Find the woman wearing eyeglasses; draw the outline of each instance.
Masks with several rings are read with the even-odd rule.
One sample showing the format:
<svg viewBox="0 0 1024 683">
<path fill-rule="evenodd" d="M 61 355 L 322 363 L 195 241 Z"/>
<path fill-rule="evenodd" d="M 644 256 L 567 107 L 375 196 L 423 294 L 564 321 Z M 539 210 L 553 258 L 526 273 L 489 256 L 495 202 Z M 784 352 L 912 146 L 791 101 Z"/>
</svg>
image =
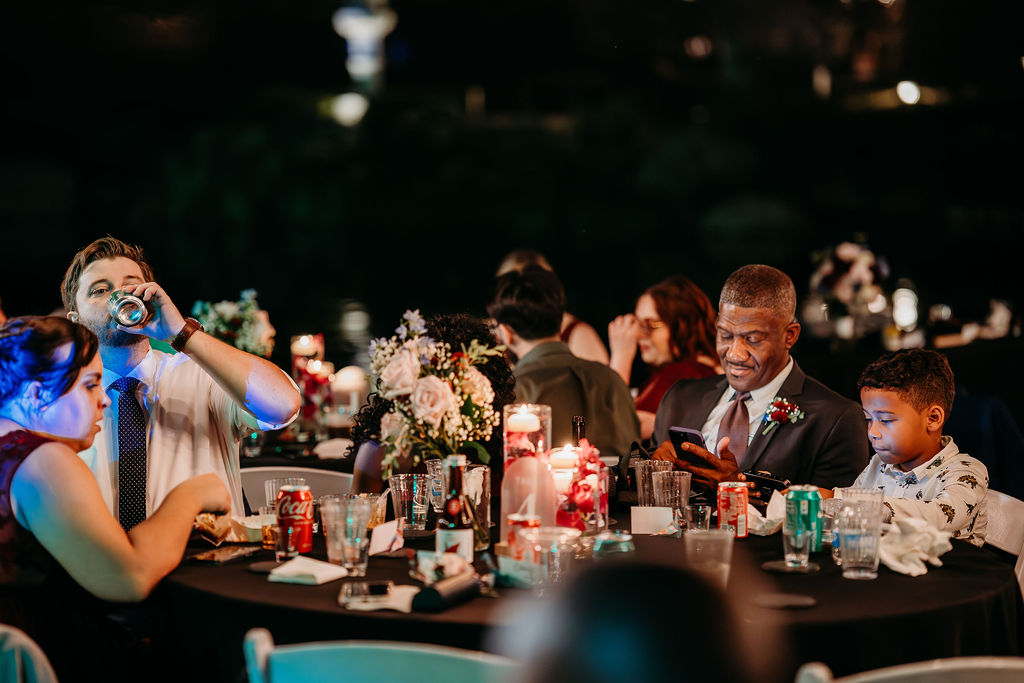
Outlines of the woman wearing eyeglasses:
<svg viewBox="0 0 1024 683">
<path fill-rule="evenodd" d="M 655 412 L 662 397 L 669 387 L 680 379 L 698 379 L 722 373 L 715 350 L 715 310 L 705 293 L 683 275 L 676 275 L 668 278 L 646 290 L 637 300 L 635 313 L 618 316 L 608 326 L 610 365 L 631 387 L 631 376 L 637 349 L 649 372 L 646 380 L 638 389 L 635 404 L 641 427 L 641 435 L 645 440 L 653 434 Z"/>
</svg>

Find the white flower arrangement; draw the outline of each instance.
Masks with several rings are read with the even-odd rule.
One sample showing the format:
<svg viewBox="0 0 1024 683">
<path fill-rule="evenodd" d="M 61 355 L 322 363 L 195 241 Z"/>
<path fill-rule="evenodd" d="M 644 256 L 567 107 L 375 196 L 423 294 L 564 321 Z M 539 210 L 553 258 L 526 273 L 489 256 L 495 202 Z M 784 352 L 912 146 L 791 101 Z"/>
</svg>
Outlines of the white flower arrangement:
<svg viewBox="0 0 1024 683">
<path fill-rule="evenodd" d="M 257 292 L 253 289 L 247 289 L 241 292 L 239 301 L 235 302 L 226 300 L 215 303 L 196 301 L 192 309 L 192 316 L 198 319 L 203 325 L 205 332 L 241 350 L 263 357 L 269 357 L 273 349 L 275 331 L 269 320 L 269 316 L 266 311 L 260 308 L 256 300 Z"/>
<path fill-rule="evenodd" d="M 469 346 L 453 353 L 448 343 L 436 341 L 427 336 L 423 319 L 417 311 L 406 311 L 393 337 L 376 339 L 370 343 L 371 372 L 377 376 L 380 395 L 392 401 L 392 410 L 381 419 L 381 436 L 385 450 L 381 469 L 388 477 L 401 456 L 411 456 L 413 466 L 428 458 L 442 458 L 468 447 L 476 451 L 481 461 L 488 462 L 490 456 L 479 442 L 489 440 L 493 429 L 499 422 L 499 415 L 493 408 L 494 392 L 488 379 L 475 366 L 503 353 L 504 347 L 489 347 L 473 339 Z"/>
</svg>

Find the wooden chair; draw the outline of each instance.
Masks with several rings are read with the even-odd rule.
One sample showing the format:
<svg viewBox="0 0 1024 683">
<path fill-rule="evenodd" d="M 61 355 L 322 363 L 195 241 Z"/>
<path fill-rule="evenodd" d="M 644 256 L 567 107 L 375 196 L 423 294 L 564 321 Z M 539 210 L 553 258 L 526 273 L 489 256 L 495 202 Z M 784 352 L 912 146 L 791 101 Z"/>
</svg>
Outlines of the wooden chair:
<svg viewBox="0 0 1024 683">
<path fill-rule="evenodd" d="M 440 681 L 447 683 L 513 683 L 520 666 L 511 659 L 482 652 L 435 645 L 385 641 L 361 641 L 355 640 L 316 642 L 277 646 L 268 630 L 256 627 L 245 634 L 243 645 L 249 683 L 317 683 L 331 681 L 344 681 L 348 683 L 421 683 L 425 680 Z"/>
</svg>

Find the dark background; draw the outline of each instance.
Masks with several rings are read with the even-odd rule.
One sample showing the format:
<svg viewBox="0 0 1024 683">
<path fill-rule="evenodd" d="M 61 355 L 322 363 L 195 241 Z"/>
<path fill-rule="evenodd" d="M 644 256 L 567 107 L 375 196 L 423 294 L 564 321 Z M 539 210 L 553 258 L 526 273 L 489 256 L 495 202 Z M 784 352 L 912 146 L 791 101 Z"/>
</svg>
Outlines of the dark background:
<svg viewBox="0 0 1024 683">
<path fill-rule="evenodd" d="M 328 98 L 358 88 L 345 69 L 346 43 L 331 28 L 336 1 L 7 3 L 0 18 L 3 155 L 0 164 L 1 295 L 7 315 L 49 312 L 60 306 L 58 284 L 74 251 L 107 232 L 145 247 L 160 281 L 183 310 L 197 300 L 237 299 L 241 289 L 255 287 L 279 334 L 274 359 L 286 366 L 288 337 L 310 331 L 326 334 L 329 360 L 345 365 L 353 352 L 338 332 L 339 313 L 348 301 L 367 308 L 373 334 L 389 334 L 404 309 L 483 312 L 494 270 L 509 249 L 532 246 L 546 253 L 567 287 L 570 308 L 605 334 L 608 320 L 630 309 L 642 289 L 675 272 L 689 276 L 714 299 L 727 273 L 747 262 L 766 262 L 790 272 L 802 297 L 818 253 L 846 239 L 864 242 L 888 262 L 887 292 L 901 277 L 913 281 L 924 306 L 946 302 L 962 320 L 983 319 L 991 298 L 1019 300 L 1018 250 L 1024 213 L 1019 190 L 1024 106 L 1020 3 L 919 0 L 779 1 L 395 1 L 398 24 L 386 40 L 387 68 L 361 124 L 346 129 L 327 115 Z M 803 364 L 850 395 L 850 375 L 883 349 L 875 336 L 843 349 L 805 334 L 797 350 Z M 903 106 L 891 93 L 906 78 L 928 88 L 925 102 Z M 815 95 L 811 79 L 816 66 L 832 75 L 828 94 Z M 968 382 L 999 384 L 984 362 Z M 694 37 L 705 37 L 711 54 L 694 53 Z M 1019 367 L 1016 351 L 1001 366 Z"/>
</svg>

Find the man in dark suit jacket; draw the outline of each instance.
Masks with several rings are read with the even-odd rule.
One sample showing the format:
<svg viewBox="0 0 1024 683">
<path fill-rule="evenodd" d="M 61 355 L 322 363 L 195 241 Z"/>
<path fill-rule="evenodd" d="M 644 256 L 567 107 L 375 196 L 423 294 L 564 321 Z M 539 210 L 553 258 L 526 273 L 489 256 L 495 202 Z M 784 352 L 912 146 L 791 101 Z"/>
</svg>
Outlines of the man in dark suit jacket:
<svg viewBox="0 0 1024 683">
<path fill-rule="evenodd" d="M 699 380 L 682 380 L 671 387 L 662 400 L 656 414 L 654 437 L 660 445 L 653 457 L 675 461 L 678 467 L 693 472 L 694 480 L 713 486 L 721 481 L 743 480 L 742 470 L 766 471 L 797 484 L 812 484 L 825 488 L 850 485 L 867 464 L 870 450 L 861 406 L 804 374 L 789 354 L 801 331 L 795 318 L 796 302 L 795 288 L 787 274 L 765 265 L 747 265 L 733 273 L 725 283 L 720 298 L 716 345 L 725 375 Z M 667 438 L 671 425 L 701 430 L 711 451 L 689 443 L 684 446 L 699 465 L 680 458 Z M 774 421 L 763 416 L 778 397 L 795 406 L 790 417 L 777 416 Z"/>
</svg>

